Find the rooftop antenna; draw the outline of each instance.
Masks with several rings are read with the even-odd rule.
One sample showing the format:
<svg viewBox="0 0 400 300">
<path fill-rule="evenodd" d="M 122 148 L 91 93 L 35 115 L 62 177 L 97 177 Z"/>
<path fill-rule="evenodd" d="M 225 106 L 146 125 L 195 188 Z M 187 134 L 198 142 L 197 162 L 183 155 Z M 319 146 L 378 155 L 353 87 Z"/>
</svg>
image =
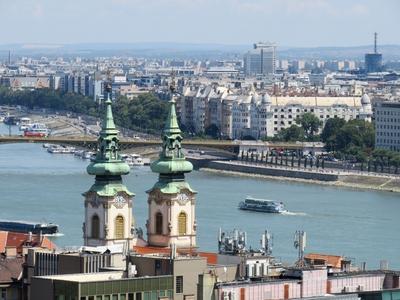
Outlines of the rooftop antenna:
<svg viewBox="0 0 400 300">
<path fill-rule="evenodd" d="M 377 54 L 377 35 L 378 35 L 376 31 L 374 34 L 374 53 Z"/>
<path fill-rule="evenodd" d="M 11 65 L 11 50 L 9 50 L 8 55 L 8 64 Z"/>
<path fill-rule="evenodd" d="M 306 244 L 306 233 L 307 232 L 298 230 L 298 231 L 295 232 L 294 239 L 294 246 L 297 250 L 298 248 L 298 261 L 296 262 L 296 266 L 300 267 L 304 267 L 305 264 L 304 259 L 304 255 Z"/>
<path fill-rule="evenodd" d="M 266 229 L 263 235 L 262 233 L 261 240 L 261 251 L 265 254 L 269 256 L 272 254 L 272 250 L 273 242 L 272 244 L 273 238 L 271 233 L 267 230 Z"/>
</svg>

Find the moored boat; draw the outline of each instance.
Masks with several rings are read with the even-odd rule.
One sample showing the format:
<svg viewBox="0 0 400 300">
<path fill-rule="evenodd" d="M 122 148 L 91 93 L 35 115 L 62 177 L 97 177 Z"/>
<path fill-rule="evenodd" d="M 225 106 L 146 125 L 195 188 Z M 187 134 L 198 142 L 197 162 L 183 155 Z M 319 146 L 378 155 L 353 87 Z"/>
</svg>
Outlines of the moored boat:
<svg viewBox="0 0 400 300">
<path fill-rule="evenodd" d="M 239 203 L 239 208 L 243 210 L 247 210 L 260 212 L 275 213 L 282 213 L 286 211 L 283 203 L 282 202 L 264 199 L 259 199 L 250 197 L 246 197 L 245 201 Z"/>
<path fill-rule="evenodd" d="M 32 126 L 31 121 L 31 119 L 27 117 L 24 117 L 20 119 L 19 125 L 19 129 L 20 131 L 24 131 L 28 129 Z"/>
<path fill-rule="evenodd" d="M 45 124 L 39 123 L 32 123 L 24 132 L 24 136 L 29 137 L 47 137 L 49 133 L 49 131 Z"/>
<path fill-rule="evenodd" d="M 0 230 L 4 231 L 8 231 L 17 232 L 27 233 L 31 232 L 32 234 L 55 235 L 59 234 L 59 227 L 57 224 L 49 223 L 40 223 L 20 221 L 4 220 L 0 220 Z"/>
</svg>

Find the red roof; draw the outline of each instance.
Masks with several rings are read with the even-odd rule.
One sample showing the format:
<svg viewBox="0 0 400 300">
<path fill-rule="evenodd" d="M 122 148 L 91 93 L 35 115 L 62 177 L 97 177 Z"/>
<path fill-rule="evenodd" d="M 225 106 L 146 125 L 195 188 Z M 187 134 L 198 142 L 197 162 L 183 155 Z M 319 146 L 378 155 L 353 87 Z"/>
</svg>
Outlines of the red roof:
<svg viewBox="0 0 400 300">
<path fill-rule="evenodd" d="M 31 240 L 29 241 L 30 237 L 29 234 L 25 233 L 14 232 L 0 231 L 0 253 L 4 253 L 7 247 L 13 247 L 17 248 L 17 253 L 21 255 L 23 246 L 34 247 L 39 247 L 48 249 L 52 250 L 55 249 L 55 244 L 50 241 L 47 237 L 43 236 L 41 238 L 39 234 L 31 235 Z"/>
<path fill-rule="evenodd" d="M 339 268 L 341 267 L 341 263 L 343 259 L 342 256 L 332 255 L 316 253 L 310 253 L 305 255 L 305 259 L 310 260 L 319 260 L 324 261 L 326 265 L 331 266 L 335 268 Z"/>
</svg>

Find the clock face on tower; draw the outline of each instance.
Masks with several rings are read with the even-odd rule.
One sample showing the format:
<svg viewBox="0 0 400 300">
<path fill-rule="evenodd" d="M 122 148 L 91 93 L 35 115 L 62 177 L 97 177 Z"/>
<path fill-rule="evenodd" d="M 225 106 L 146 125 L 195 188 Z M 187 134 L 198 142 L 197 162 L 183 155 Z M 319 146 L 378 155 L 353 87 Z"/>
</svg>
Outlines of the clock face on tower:
<svg viewBox="0 0 400 300">
<path fill-rule="evenodd" d="M 177 198 L 178 203 L 182 205 L 186 204 L 189 200 L 189 198 L 186 194 L 182 193 L 180 193 L 179 195 L 178 193 L 176 200 Z"/>
<path fill-rule="evenodd" d="M 127 202 L 127 200 L 123 197 L 124 196 L 118 195 L 114 197 L 114 204 L 116 208 L 122 208 Z"/>
</svg>

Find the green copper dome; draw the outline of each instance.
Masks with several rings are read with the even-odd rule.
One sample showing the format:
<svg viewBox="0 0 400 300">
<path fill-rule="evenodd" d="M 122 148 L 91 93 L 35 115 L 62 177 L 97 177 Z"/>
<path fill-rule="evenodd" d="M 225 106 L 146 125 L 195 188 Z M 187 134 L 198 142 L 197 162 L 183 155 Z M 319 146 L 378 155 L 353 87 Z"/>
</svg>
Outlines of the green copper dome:
<svg viewBox="0 0 400 300">
<path fill-rule="evenodd" d="M 181 131 L 178 124 L 175 105 L 175 101 L 173 99 L 168 103 L 170 103 L 170 107 L 168 116 L 165 125 L 163 132 L 162 140 L 163 142 L 162 146 L 162 150 L 160 154 L 159 159 L 151 164 L 151 170 L 156 173 L 164 175 L 173 175 L 186 173 L 192 171 L 193 167 L 192 163 L 186 160 L 184 155 L 183 155 L 181 143 L 183 139 Z"/>
<path fill-rule="evenodd" d="M 119 154 L 120 149 L 118 135 L 118 131 L 114 123 L 112 110 L 111 106 L 112 102 L 109 98 L 105 101 L 106 107 L 106 114 L 102 124 L 102 127 L 98 141 L 98 146 L 95 159 L 91 162 L 87 168 L 87 172 L 91 175 L 102 176 L 119 176 L 129 174 L 130 168 L 128 164 L 122 160 Z"/>
</svg>

